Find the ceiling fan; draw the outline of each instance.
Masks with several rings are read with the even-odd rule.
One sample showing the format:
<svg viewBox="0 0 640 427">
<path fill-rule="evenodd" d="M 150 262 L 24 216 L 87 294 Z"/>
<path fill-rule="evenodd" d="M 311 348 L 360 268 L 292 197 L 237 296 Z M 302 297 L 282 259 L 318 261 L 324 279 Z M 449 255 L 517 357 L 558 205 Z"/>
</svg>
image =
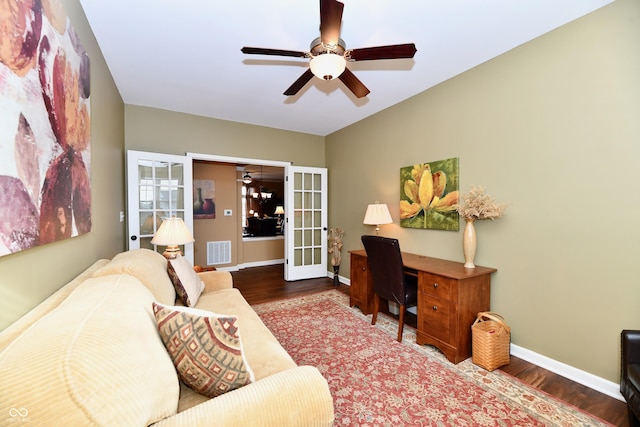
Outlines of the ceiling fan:
<svg viewBox="0 0 640 427">
<path fill-rule="evenodd" d="M 356 97 L 361 98 L 369 94 L 369 90 L 346 66 L 346 62 L 387 59 L 412 58 L 417 50 L 414 43 L 382 46 L 356 49 L 346 49 L 346 43 L 340 38 L 341 24 L 344 4 L 336 0 L 320 0 L 320 36 L 311 42 L 309 52 L 275 49 L 251 47 L 244 47 L 240 50 L 246 54 L 251 54 L 310 58 L 310 67 L 283 94 L 289 96 L 297 94 L 314 76 L 327 81 L 337 78 L 343 82 L 353 93 Z"/>
</svg>

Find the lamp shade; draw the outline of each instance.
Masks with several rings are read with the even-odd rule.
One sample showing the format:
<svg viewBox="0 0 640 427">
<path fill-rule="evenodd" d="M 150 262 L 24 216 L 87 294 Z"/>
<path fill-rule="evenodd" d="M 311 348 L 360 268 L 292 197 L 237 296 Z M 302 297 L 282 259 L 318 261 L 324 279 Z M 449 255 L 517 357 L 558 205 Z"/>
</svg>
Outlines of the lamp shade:
<svg viewBox="0 0 640 427">
<path fill-rule="evenodd" d="M 366 211 L 365 216 L 363 223 L 369 225 L 374 225 L 389 224 L 393 222 L 386 204 L 377 204 L 369 204 Z"/>
<path fill-rule="evenodd" d="M 331 53 L 324 53 L 312 58 L 310 62 L 310 68 L 313 74 L 317 77 L 324 80 L 330 80 L 341 75 L 346 66 L 346 62 L 343 56 Z"/>
<path fill-rule="evenodd" d="M 285 214 L 285 212 L 283 206 L 278 205 L 275 210 L 274 214 Z"/>
<path fill-rule="evenodd" d="M 180 245 L 193 242 L 195 241 L 191 233 L 185 224 L 182 218 L 175 217 L 165 219 L 162 223 L 151 241 L 151 243 L 158 245 Z"/>
</svg>

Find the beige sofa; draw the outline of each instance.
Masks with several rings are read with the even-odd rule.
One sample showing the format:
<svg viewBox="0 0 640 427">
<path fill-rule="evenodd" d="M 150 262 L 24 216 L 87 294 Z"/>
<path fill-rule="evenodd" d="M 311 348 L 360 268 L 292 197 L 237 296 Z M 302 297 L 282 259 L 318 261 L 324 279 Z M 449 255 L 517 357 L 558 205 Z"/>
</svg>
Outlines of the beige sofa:
<svg viewBox="0 0 640 427">
<path fill-rule="evenodd" d="M 168 262 L 158 253 L 143 249 L 118 254 L 113 260 L 100 260 L 0 334 L 0 424 L 26 422 L 36 425 L 183 426 L 332 426 L 334 416 L 333 401 L 326 381 L 314 366 L 297 366 L 237 290 L 233 288 L 231 274 L 220 271 L 198 273 L 206 286 L 195 307 L 200 309 L 237 316 L 242 343 L 247 362 L 255 376 L 255 382 L 214 398 L 203 397 L 181 383 L 158 333 L 152 308 L 153 301 L 174 305 L 176 295 L 166 271 Z"/>
</svg>

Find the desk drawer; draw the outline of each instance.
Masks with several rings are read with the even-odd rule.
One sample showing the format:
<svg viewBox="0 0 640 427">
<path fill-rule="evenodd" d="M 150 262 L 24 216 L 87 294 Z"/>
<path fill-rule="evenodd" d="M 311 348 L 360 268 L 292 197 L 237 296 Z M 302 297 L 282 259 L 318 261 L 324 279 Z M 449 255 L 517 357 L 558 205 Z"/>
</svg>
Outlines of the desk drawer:
<svg viewBox="0 0 640 427">
<path fill-rule="evenodd" d="M 418 316 L 418 329 L 446 343 L 450 340 L 451 323 L 450 314 L 450 306 L 449 302 L 441 299 L 431 297 L 423 293 L 419 295 Z"/>
<path fill-rule="evenodd" d="M 454 287 L 453 282 L 456 280 L 427 272 L 419 271 L 419 285 L 420 291 L 428 295 L 447 301 L 451 301 L 451 291 Z"/>
</svg>

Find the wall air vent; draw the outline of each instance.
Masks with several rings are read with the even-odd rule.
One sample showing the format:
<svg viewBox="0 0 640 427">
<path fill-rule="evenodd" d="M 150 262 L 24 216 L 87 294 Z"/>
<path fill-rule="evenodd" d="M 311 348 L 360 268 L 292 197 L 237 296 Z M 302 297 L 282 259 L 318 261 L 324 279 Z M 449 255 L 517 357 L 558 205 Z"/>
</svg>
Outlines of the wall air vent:
<svg viewBox="0 0 640 427">
<path fill-rule="evenodd" d="M 207 242 L 207 265 L 227 264 L 231 263 L 231 241 L 217 241 L 213 242 Z"/>
</svg>

